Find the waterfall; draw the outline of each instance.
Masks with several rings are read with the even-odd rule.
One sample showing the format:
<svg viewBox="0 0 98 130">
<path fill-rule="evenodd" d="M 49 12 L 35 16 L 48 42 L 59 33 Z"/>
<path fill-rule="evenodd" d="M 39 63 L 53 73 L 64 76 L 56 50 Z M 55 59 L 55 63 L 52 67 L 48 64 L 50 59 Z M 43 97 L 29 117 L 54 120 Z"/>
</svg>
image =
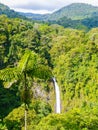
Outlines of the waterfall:
<svg viewBox="0 0 98 130">
<path fill-rule="evenodd" d="M 56 113 L 60 113 L 61 112 L 60 103 L 60 92 L 59 87 L 57 83 L 55 78 L 53 78 L 54 85 L 56 97 Z"/>
</svg>

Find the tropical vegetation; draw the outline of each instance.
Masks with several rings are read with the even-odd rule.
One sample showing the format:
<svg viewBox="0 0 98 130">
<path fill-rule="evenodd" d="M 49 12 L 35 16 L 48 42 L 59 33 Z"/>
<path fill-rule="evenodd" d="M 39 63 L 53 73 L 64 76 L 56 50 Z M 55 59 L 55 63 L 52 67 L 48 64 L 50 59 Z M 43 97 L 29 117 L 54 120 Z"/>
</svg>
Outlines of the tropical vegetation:
<svg viewBox="0 0 98 130">
<path fill-rule="evenodd" d="M 0 130 L 24 130 L 24 125 L 26 130 L 98 130 L 98 66 L 98 28 L 93 26 L 88 28 L 83 26 L 79 25 L 82 29 L 66 28 L 57 24 L 50 23 L 46 23 L 17 18 L 9 18 L 5 15 L 0 15 Z M 54 87 L 51 79 L 54 75 L 60 88 L 61 98 L 61 114 L 55 114 L 55 98 Z M 89 18 L 83 21 L 86 25 Z"/>
</svg>

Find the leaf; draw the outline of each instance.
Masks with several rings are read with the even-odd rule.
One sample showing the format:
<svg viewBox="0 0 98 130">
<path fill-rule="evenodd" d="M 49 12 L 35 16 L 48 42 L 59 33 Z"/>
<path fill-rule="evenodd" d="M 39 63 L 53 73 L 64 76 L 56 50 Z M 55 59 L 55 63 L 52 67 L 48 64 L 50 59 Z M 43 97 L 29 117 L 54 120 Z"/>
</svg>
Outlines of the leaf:
<svg viewBox="0 0 98 130">
<path fill-rule="evenodd" d="M 21 73 L 25 71 L 27 71 L 33 69 L 33 68 L 36 64 L 38 56 L 37 55 L 37 54 L 32 51 L 28 50 L 26 50 L 25 53 L 19 62 L 18 67 L 20 69 Z"/>
<path fill-rule="evenodd" d="M 8 88 L 14 83 L 17 82 L 20 76 L 20 72 L 16 69 L 18 68 L 6 68 L 2 70 L 0 70 L 0 80 L 3 80 L 4 82 L 4 86 Z"/>
</svg>

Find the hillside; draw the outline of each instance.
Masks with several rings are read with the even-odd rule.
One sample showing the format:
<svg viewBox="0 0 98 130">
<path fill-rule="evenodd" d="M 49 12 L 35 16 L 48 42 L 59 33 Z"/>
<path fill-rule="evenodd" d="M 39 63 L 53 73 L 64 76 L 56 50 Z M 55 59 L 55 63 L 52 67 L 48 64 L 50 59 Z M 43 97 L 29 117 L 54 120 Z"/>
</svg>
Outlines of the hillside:
<svg viewBox="0 0 98 130">
<path fill-rule="evenodd" d="M 86 29 L 86 30 L 90 29 L 94 27 L 98 27 L 98 7 L 93 6 L 91 5 L 80 3 L 76 3 L 72 4 L 68 6 L 64 7 L 56 12 L 55 12 L 48 17 L 48 21 L 51 23 L 56 23 L 65 27 L 69 27 L 77 29 Z"/>
<path fill-rule="evenodd" d="M 91 29 L 91 28 L 98 27 L 98 16 L 97 15 L 95 16 L 91 15 L 93 16 L 89 18 L 85 18 L 80 20 L 72 20 L 71 18 L 63 17 L 57 20 L 49 21 L 49 24 L 58 24 L 66 28 L 71 28 L 76 29 L 83 30 L 87 31 Z"/>
<path fill-rule="evenodd" d="M 88 4 L 78 3 L 73 3 L 73 4 L 66 6 L 55 12 L 48 17 L 48 19 L 53 20 L 58 20 L 60 18 L 65 16 L 74 20 L 77 20 L 87 18 L 92 16 L 92 14 L 95 14 L 93 13 L 98 12 L 98 7 L 93 6 Z"/>
<path fill-rule="evenodd" d="M 10 18 L 25 18 L 25 16 L 23 16 L 13 10 L 12 10 L 7 6 L 1 3 L 0 4 L 0 15 L 6 15 Z"/>
</svg>

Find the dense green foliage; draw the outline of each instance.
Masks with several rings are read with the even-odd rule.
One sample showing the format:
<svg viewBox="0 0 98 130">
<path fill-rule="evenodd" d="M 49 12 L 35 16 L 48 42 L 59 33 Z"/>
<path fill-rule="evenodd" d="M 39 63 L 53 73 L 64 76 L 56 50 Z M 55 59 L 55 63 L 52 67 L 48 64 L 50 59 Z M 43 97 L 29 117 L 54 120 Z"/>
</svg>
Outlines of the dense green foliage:
<svg viewBox="0 0 98 130">
<path fill-rule="evenodd" d="M 97 27 L 98 25 L 97 25 L 97 22 L 96 22 L 97 20 L 93 22 L 93 18 L 92 18 L 92 21 L 90 21 L 90 19 L 83 19 L 83 20 L 73 20 L 64 16 L 64 17 L 61 18 L 59 20 L 48 21 L 49 22 L 49 24 L 57 24 L 63 26 L 64 28 L 73 28 L 73 29 L 78 29 L 78 30 L 85 30 L 85 31 L 88 31 L 88 30 L 93 27 Z M 93 23 L 92 22 L 93 22 Z M 93 25 L 93 26 L 92 26 Z"/>
<path fill-rule="evenodd" d="M 91 16 L 93 17 L 83 19 L 81 20 L 73 20 L 69 18 L 65 17 L 59 18 L 61 19 L 54 21 L 56 20 L 52 21 L 49 21 L 49 24 L 57 24 L 61 25 L 66 28 L 71 28 L 75 29 L 88 31 L 89 30 L 92 28 L 98 27 L 98 16 Z"/>
<path fill-rule="evenodd" d="M 48 116 L 45 118 L 43 118 L 36 128 L 36 130 L 98 130 L 98 115 L 94 113 L 96 112 L 94 111 L 88 111 L 90 112 L 79 110 L 80 109 L 76 109 L 74 110 L 67 112 L 69 113 L 63 114 L 59 114 L 61 115 L 56 114 L 52 114 Z M 97 113 L 98 111 L 98 110 L 96 111 Z"/>
<path fill-rule="evenodd" d="M 98 77 L 97 70 L 98 72 L 97 63 L 98 57 L 97 59 L 98 53 L 97 41 L 97 35 L 95 32 L 98 30 L 96 29 L 94 29 L 90 32 L 86 34 L 75 30 L 73 32 L 70 28 L 69 32 L 67 29 L 64 36 L 56 42 L 51 51 L 52 56 L 53 60 L 52 60 L 54 64 L 55 68 L 54 69 L 54 73 L 58 79 L 59 85 L 61 86 L 62 96 L 63 102 L 64 100 L 63 110 L 66 111 L 75 107 L 84 108 L 84 107 L 89 108 L 97 107 L 97 75 Z M 58 49 L 58 47 L 60 43 L 60 47 Z M 95 36 L 92 34 L 95 33 L 95 34 Z M 93 38 L 96 37 L 95 39 Z M 56 57 L 55 55 L 56 53 Z M 65 109 L 64 107 L 65 105 Z"/>
<path fill-rule="evenodd" d="M 51 111 L 51 108 L 49 104 L 45 102 L 43 102 L 39 100 L 38 99 L 35 103 L 33 100 L 29 106 L 29 108 L 27 112 L 28 113 L 27 117 L 28 121 L 28 130 L 33 129 L 35 129 L 36 126 L 43 117 L 48 115 Z M 10 114 L 4 119 L 4 123 L 5 123 L 8 129 L 8 130 L 12 129 L 13 130 L 19 130 L 23 129 L 24 125 L 24 107 L 23 105 L 19 107 L 14 109 L 11 113 L 10 111 Z"/>
<path fill-rule="evenodd" d="M 18 92 L 17 87 L 13 87 L 15 88 L 13 89 L 14 88 L 6 89 L 2 86 L 1 87 L 1 82 L 0 84 L 0 100 L 1 98 L 0 103 L 0 119 L 2 119 L 6 116 L 7 116 L 8 113 L 12 111 L 15 107 L 18 107 L 21 103 L 21 102 Z"/>
<path fill-rule="evenodd" d="M 28 110 L 28 129 L 30 130 L 34 129 L 35 130 L 70 130 L 98 130 L 98 88 L 98 50 L 98 28 L 94 28 L 87 32 L 85 30 L 81 31 L 74 29 L 68 28 L 66 29 L 60 25 L 54 24 L 49 25 L 44 23 L 36 23 L 16 18 L 14 19 L 10 19 L 2 14 L 0 17 L 0 73 L 2 74 L 0 84 L 0 130 L 19 130 L 23 129 L 24 123 L 24 103 L 23 105 L 24 90 L 22 89 L 24 81 L 19 83 L 19 82 L 15 83 L 17 79 L 22 80 L 23 76 L 19 75 L 24 72 L 28 75 L 27 78 L 27 82 L 30 87 L 30 93 L 29 97 Z M 62 114 L 57 115 L 53 114 L 54 110 L 55 102 L 55 97 L 53 87 L 53 85 L 49 80 L 46 84 L 45 80 L 39 79 L 39 78 L 43 77 L 44 79 L 47 78 L 47 68 L 52 68 L 52 73 L 57 79 L 58 83 L 60 87 L 61 97 Z M 15 81 L 11 88 L 4 88 L 5 82 L 2 81 L 6 79 Z M 5 71 L 5 75 L 8 74 L 10 75 L 4 76 L 3 77 L 4 73 L 3 68 Z M 16 72 L 20 72 L 18 76 Z M 41 64 L 39 67 L 39 62 Z M 12 81 L 9 83 L 13 83 Z M 30 56 L 33 55 L 34 57 Z M 35 74 L 32 76 L 30 75 Z"/>
</svg>

